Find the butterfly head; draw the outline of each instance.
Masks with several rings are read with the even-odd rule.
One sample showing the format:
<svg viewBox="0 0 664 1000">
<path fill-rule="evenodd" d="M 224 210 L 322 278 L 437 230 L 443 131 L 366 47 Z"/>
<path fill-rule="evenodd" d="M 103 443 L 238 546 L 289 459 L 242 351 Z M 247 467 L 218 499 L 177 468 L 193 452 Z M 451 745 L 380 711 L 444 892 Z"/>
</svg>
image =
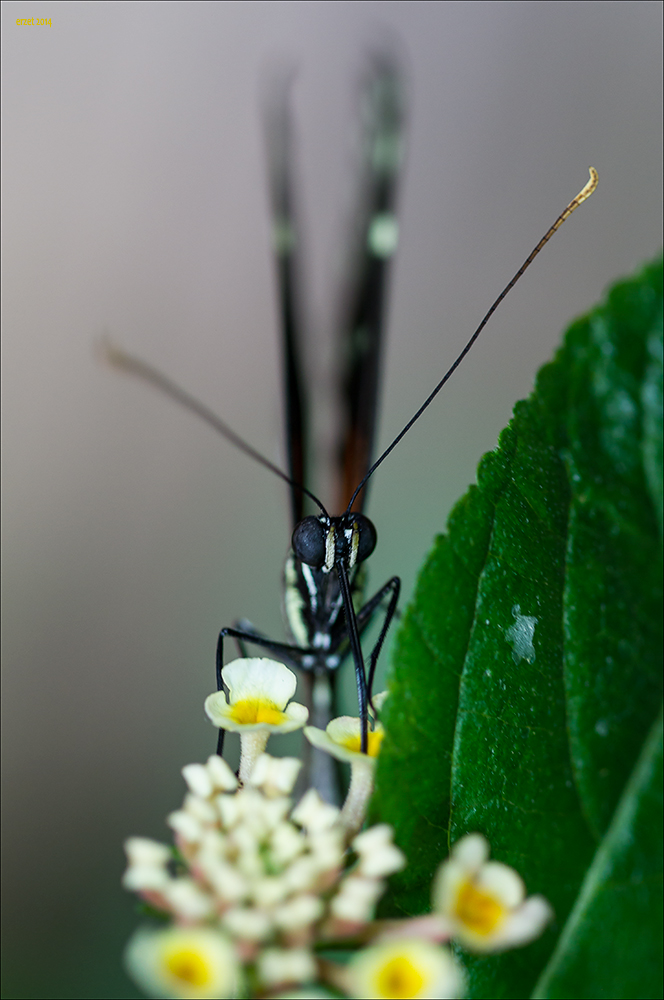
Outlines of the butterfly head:
<svg viewBox="0 0 664 1000">
<path fill-rule="evenodd" d="M 355 566 L 369 557 L 375 548 L 377 537 L 376 530 L 372 522 L 365 515 L 356 513 L 346 513 L 338 518 L 325 515 L 311 516 L 305 518 L 296 525 L 292 538 L 292 546 L 295 556 L 305 564 L 329 573 L 338 562 L 343 562 L 348 570 L 352 570 Z"/>
</svg>

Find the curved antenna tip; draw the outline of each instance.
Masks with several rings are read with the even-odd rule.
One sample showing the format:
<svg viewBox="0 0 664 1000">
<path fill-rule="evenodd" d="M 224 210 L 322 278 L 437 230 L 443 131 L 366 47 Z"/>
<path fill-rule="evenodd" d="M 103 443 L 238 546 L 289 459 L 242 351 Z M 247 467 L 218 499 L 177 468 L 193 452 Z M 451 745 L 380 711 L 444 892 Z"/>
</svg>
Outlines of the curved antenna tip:
<svg viewBox="0 0 664 1000">
<path fill-rule="evenodd" d="M 597 170 L 592 165 L 589 169 L 589 180 L 582 189 L 568 205 L 545 236 L 536 249 L 537 253 L 562 224 L 597 188 L 599 179 Z"/>
<path fill-rule="evenodd" d="M 579 204 L 586 200 L 595 190 L 597 188 L 599 180 L 598 172 L 594 167 L 590 166 L 589 169 L 589 179 L 588 181 L 575 200 Z"/>
</svg>

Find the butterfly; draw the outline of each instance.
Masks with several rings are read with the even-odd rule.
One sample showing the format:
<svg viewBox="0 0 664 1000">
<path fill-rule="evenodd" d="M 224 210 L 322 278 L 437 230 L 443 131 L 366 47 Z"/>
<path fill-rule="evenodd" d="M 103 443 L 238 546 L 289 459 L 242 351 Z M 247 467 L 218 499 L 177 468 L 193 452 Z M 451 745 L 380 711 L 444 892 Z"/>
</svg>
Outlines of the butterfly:
<svg viewBox="0 0 664 1000">
<path fill-rule="evenodd" d="M 278 280 L 284 381 L 287 470 L 281 469 L 257 451 L 217 415 L 153 367 L 107 344 L 106 357 L 114 366 L 147 381 L 212 425 L 225 439 L 288 484 L 293 528 L 284 574 L 284 609 L 289 641 L 270 639 L 245 619 L 221 629 L 217 643 L 216 672 L 218 691 L 223 689 L 224 641 L 234 639 L 243 655 L 250 643 L 300 671 L 312 724 L 323 729 L 334 712 L 336 679 L 344 660 L 351 659 L 355 675 L 362 752 L 367 752 L 369 733 L 378 714 L 371 702 L 377 663 L 398 604 L 400 579 L 393 575 L 365 601 L 365 564 L 377 544 L 377 530 L 363 511 L 369 480 L 431 403 L 471 349 L 494 311 L 558 228 L 598 185 L 597 171 L 590 167 L 590 180 L 554 222 L 489 309 L 468 342 L 405 426 L 376 460 L 373 456 L 389 265 L 397 244 L 396 196 L 404 148 L 404 78 L 395 57 L 382 52 L 371 59 L 362 88 L 363 124 L 362 209 L 359 213 L 353 257 L 353 275 L 345 320 L 339 338 L 342 361 L 338 390 L 341 417 L 337 445 L 337 487 L 335 501 L 342 514 L 332 515 L 308 486 L 308 408 L 302 351 L 304 333 L 301 320 L 299 255 L 301 247 L 292 183 L 292 132 L 288 97 L 291 81 L 285 78 L 274 89 L 265 115 L 274 248 Z M 332 802 L 338 797 L 332 758 L 310 750 L 309 782 Z M 362 638 L 377 617 L 379 621 L 378 635 L 367 655 L 362 648 Z M 223 752 L 223 728 L 219 735 L 218 752 Z"/>
</svg>

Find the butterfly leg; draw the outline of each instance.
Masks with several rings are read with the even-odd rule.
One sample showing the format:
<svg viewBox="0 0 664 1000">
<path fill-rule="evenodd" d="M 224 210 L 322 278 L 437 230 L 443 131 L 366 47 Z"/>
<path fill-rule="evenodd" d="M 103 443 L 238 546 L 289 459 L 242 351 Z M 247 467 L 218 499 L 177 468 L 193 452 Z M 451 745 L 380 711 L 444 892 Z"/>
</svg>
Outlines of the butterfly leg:
<svg viewBox="0 0 664 1000">
<path fill-rule="evenodd" d="M 358 626 L 361 632 L 367 627 L 379 607 L 389 594 L 389 601 L 380 633 L 370 655 L 367 687 L 369 702 L 371 701 L 374 677 L 378 659 L 389 627 L 395 614 L 400 591 L 400 578 L 395 576 L 388 580 L 384 585 L 360 610 L 357 615 Z"/>
<path fill-rule="evenodd" d="M 262 640 L 268 638 L 262 633 L 247 619 L 239 619 L 234 622 L 232 628 L 247 635 L 255 636 Z M 242 638 L 235 637 L 236 645 L 240 656 L 244 658 L 248 656 L 248 654 L 245 643 L 249 640 Z"/>
</svg>

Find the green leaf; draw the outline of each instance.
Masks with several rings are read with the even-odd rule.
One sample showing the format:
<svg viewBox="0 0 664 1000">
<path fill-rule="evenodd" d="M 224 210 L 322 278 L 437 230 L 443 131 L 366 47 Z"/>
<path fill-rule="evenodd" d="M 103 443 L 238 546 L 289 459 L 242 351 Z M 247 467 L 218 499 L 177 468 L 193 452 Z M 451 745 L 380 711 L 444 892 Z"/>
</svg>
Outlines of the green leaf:
<svg viewBox="0 0 664 1000">
<path fill-rule="evenodd" d="M 518 869 L 530 891 L 544 893 L 554 906 L 557 921 L 540 940 L 527 948 L 488 958 L 466 957 L 471 997 L 529 997 L 556 945 L 603 843 L 636 780 L 632 774 L 661 703 L 662 357 L 662 261 L 612 288 L 605 303 L 573 324 L 553 362 L 540 371 L 533 394 L 518 406 L 496 449 L 481 460 L 477 482 L 451 512 L 447 534 L 436 539 L 397 638 L 385 720 L 387 735 L 380 759 L 373 815 L 394 825 L 396 840 L 409 858 L 408 868 L 395 881 L 383 912 L 415 914 L 428 911 L 431 876 L 453 842 L 465 833 L 478 830 L 488 837 L 494 857 Z M 623 980 L 600 962 L 583 967 L 589 978 L 577 984 L 572 995 L 629 996 L 630 973 L 625 964 Z"/>
<path fill-rule="evenodd" d="M 662 715 L 654 725 L 610 826 L 597 851 L 556 949 L 533 995 L 537 998 L 597 997 L 599 983 L 605 986 L 604 995 L 625 997 L 656 998 L 662 995 L 661 985 L 653 975 L 653 968 L 661 967 L 663 934 L 661 898 L 662 884 Z"/>
</svg>

